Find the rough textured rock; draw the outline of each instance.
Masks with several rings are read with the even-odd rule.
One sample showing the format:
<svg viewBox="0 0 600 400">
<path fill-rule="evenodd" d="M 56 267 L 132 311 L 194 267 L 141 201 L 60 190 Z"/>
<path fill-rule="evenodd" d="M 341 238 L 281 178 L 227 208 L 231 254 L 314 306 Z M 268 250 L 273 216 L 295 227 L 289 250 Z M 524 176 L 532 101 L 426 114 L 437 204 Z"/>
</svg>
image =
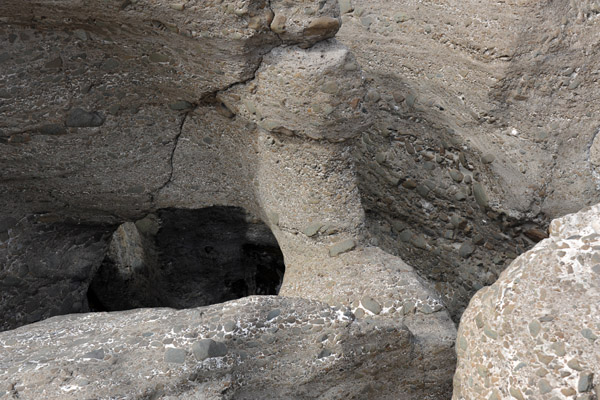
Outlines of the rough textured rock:
<svg viewBox="0 0 600 400">
<path fill-rule="evenodd" d="M 226 257 L 214 257 L 217 266 L 207 279 L 189 279 L 189 259 L 205 257 L 216 241 L 233 254 L 231 243 L 247 243 L 243 232 L 210 234 L 193 226 L 213 223 L 191 219 L 177 223 L 186 233 L 155 223 L 163 214 L 234 206 L 256 227 L 262 220 L 279 243 L 286 267 L 280 294 L 319 302 L 351 309 L 356 318 L 340 345 L 362 339 L 359 330 L 374 328 L 386 347 L 409 349 L 415 360 L 367 352 L 363 361 L 315 370 L 297 397 L 448 398 L 453 362 L 452 347 L 453 327 L 474 292 L 495 281 L 508 263 L 546 237 L 548 220 L 599 201 L 600 145 L 595 117 L 598 11 L 596 1 L 407 1 L 327 0 L 291 1 L 111 0 L 91 3 L 79 0 L 6 1 L 0 4 L 0 327 L 7 330 L 60 313 L 85 312 L 95 308 L 90 292 L 113 300 L 126 292 L 125 308 L 160 304 L 176 307 L 196 306 L 206 292 L 190 294 L 198 286 L 226 280 Z M 282 301 L 266 312 L 268 322 L 289 314 L 289 299 L 234 302 L 231 318 L 222 322 L 224 336 L 182 347 L 172 346 L 150 354 L 148 359 L 189 370 L 190 355 L 225 354 L 227 373 L 159 379 L 137 396 L 200 397 L 203 393 L 240 398 L 265 397 L 276 381 L 265 375 L 248 387 L 241 386 L 246 369 L 227 369 L 239 361 L 234 343 L 219 344 L 252 302 L 257 308 Z M 35 335 L 35 326 L 1 334 L 18 347 L 5 347 L 10 366 L 3 389 L 7 396 L 32 396 L 12 376 L 35 385 L 36 371 L 19 372 L 20 335 Z M 186 318 L 196 311 L 149 311 L 81 316 L 110 340 L 111 323 L 127 314 L 158 320 L 149 322 L 158 332 L 169 332 L 169 318 Z M 556 393 L 554 372 L 537 369 L 539 380 L 530 384 L 543 396 Z M 299 344 L 298 338 L 277 339 L 271 331 L 249 342 L 290 349 Z M 150 282 L 171 286 L 165 275 L 175 277 L 177 291 L 188 285 L 188 296 L 166 296 L 164 288 L 154 291 Z M 586 397 L 598 371 L 586 370 L 577 376 L 577 390 Z M 400 359 L 407 367 L 392 371 L 352 375 L 354 369 L 397 364 Z M 84 359 L 112 359 L 111 350 L 96 342 Z M 288 373 L 293 351 L 287 359 L 252 360 Z M 56 346 L 42 356 L 71 373 Z M 315 347 L 317 360 L 337 359 L 336 347 Z M 483 329 L 489 341 L 502 340 L 499 329 Z M 238 269 L 229 282 L 254 280 Z M 58 381 L 48 387 L 48 396 L 61 397 Z M 544 322 L 527 327 L 543 338 Z M 119 391 L 129 387 L 125 384 L 89 390 Z M 55 320 L 41 327 L 60 336 Z M 190 257 L 180 264 L 170 251 L 176 250 Z M 591 326 L 580 334 L 590 341 L 596 334 Z M 218 322 L 200 319 L 200 331 Z M 287 378 L 298 381 L 301 372 L 290 370 Z M 187 246 L 194 234 L 204 239 Z M 357 391 L 343 382 L 359 382 Z M 229 299 L 213 293 L 215 302 Z M 386 387 L 384 380 L 404 384 Z M 563 353 L 560 344 L 550 350 Z"/>
<path fill-rule="evenodd" d="M 600 204 L 552 221 L 549 237 L 516 259 L 502 274 L 496 283 L 479 291 L 470 303 L 461 320 L 457 342 L 458 365 L 454 381 L 454 399 L 495 399 L 514 398 L 567 399 L 596 399 L 600 389 L 594 378 L 600 371 L 596 341 L 600 334 L 600 292 L 598 275 L 600 271 Z"/>
<path fill-rule="evenodd" d="M 173 399 L 242 399 L 273 398 L 321 399 L 358 398 L 403 398 L 410 399 L 441 398 L 450 388 L 440 385 L 436 371 L 427 372 L 430 361 L 421 351 L 419 343 L 405 326 L 402 318 L 356 321 L 347 309 L 331 307 L 319 302 L 278 297 L 249 297 L 241 300 L 191 310 L 149 309 L 112 313 L 100 313 L 57 317 L 12 331 L 0 333 L 0 397 L 25 399 L 138 398 Z M 280 311 L 275 317 L 268 318 L 274 310 Z M 453 333 L 445 338 L 452 343 Z"/>
<path fill-rule="evenodd" d="M 102 289 L 110 301 L 125 293 L 129 307 L 149 305 L 163 293 L 147 289 L 168 271 L 178 271 L 168 252 L 185 247 L 187 234 L 165 233 L 163 214 L 220 207 L 241 207 L 251 221 L 263 220 L 277 240 L 284 257 L 286 270 L 280 293 L 283 298 L 253 298 L 189 311 L 143 310 L 120 314 L 98 314 L 50 320 L 2 333 L 2 386 L 6 396 L 58 398 L 72 397 L 249 398 L 279 397 L 284 398 L 339 398 L 356 397 L 441 399 L 449 397 L 453 367 L 455 328 L 440 299 L 408 264 L 371 244 L 354 161 L 355 140 L 372 124 L 372 109 L 379 96 L 367 86 L 355 57 L 333 37 L 341 25 L 336 1 L 192 1 L 173 3 L 158 0 L 112 1 L 90 4 L 74 0 L 19 3 L 11 1 L 0 4 L 0 35 L 8 50 L 0 55 L 2 92 L 0 136 L 2 174 L 0 204 L 7 221 L 54 215 L 57 225 L 72 221 L 103 233 L 77 288 L 79 294 L 89 286 L 97 301 Z M 20 293 L 14 291 L 0 303 L 8 329 L 47 315 L 29 314 L 18 320 L 7 305 L 24 303 Z M 20 245 L 18 232 L 9 222 L 2 235 L 1 250 Z M 205 220 L 179 222 L 180 229 L 205 237 Z M 36 371 L 22 367 L 22 353 L 31 351 L 30 362 L 43 360 L 47 364 Z M 45 333 L 54 338 L 39 348 L 29 347 L 31 337 Z M 210 237 L 224 246 L 243 233 Z M 66 227 L 56 232 L 68 244 L 73 242 Z M 209 284 L 225 270 L 220 268 L 202 284 Z M 162 252 L 155 246 L 163 239 L 169 246 Z M 153 376 L 141 385 L 133 376 Z M 134 292 L 144 294 L 142 301 L 132 300 Z M 77 311 L 87 311 L 95 305 L 86 303 Z M 40 302 L 45 298 L 32 292 L 33 300 Z M 184 285 L 194 281 L 181 273 Z M 148 269 L 158 259 L 161 268 Z M 339 314 L 349 306 L 354 314 Z M 300 346 L 307 349 L 306 356 L 298 353 Z"/>
<path fill-rule="evenodd" d="M 600 201 L 597 174 L 597 125 L 595 101 L 599 96 L 595 71 L 599 60 L 592 37 L 598 34 L 597 5 L 595 1 L 478 1 L 354 0 L 343 2 L 342 26 L 336 38 L 351 50 L 364 73 L 376 106 L 372 113 L 373 127 L 363 132 L 354 152 L 359 176 L 359 186 L 373 242 L 406 261 L 434 284 L 456 321 L 472 295 L 480 287 L 493 284 L 503 269 L 517 256 L 539 241 L 523 233 L 531 229 L 546 231 L 549 220 Z M 477 243 L 471 256 L 466 260 L 458 254 L 462 243 L 470 240 Z M 454 169 L 465 177 L 458 183 L 448 174 Z M 455 215 L 465 222 L 454 224 Z"/>
<path fill-rule="evenodd" d="M 6 218 L 0 221 L 0 314 L 0 330 L 5 330 L 53 316 L 89 310 L 86 295 L 88 287 L 95 272 L 101 264 L 108 245 L 110 233 L 115 227 L 79 224 L 74 221 L 64 221 L 56 215 L 44 215 L 37 217 L 27 217 L 19 221 Z"/>
<path fill-rule="evenodd" d="M 295 135 L 312 139 L 326 139 L 332 141 L 341 141 L 355 136 L 367 126 L 368 121 L 362 109 L 365 90 L 359 66 L 345 47 L 334 41 L 324 41 L 306 50 L 295 47 L 279 47 L 264 57 L 261 65 L 251 83 L 228 91 L 218 97 L 235 112 L 268 132 Z"/>
</svg>

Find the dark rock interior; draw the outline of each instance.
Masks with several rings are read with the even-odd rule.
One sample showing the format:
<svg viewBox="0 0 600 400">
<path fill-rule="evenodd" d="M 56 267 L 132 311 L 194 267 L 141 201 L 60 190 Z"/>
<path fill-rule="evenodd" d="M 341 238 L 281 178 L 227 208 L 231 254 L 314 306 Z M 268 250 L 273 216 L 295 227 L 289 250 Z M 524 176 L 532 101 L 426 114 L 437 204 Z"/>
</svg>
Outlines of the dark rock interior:
<svg viewBox="0 0 600 400">
<path fill-rule="evenodd" d="M 106 256 L 91 282 L 87 295 L 90 311 L 114 311 L 145 307 L 170 307 L 180 309 L 210 305 L 251 295 L 277 295 L 285 269 L 282 254 L 272 233 L 264 223 L 249 219 L 243 209 L 234 207 L 220 207 L 216 206 L 197 210 L 165 209 L 136 222 L 122 225 L 114 236 Z"/>
</svg>

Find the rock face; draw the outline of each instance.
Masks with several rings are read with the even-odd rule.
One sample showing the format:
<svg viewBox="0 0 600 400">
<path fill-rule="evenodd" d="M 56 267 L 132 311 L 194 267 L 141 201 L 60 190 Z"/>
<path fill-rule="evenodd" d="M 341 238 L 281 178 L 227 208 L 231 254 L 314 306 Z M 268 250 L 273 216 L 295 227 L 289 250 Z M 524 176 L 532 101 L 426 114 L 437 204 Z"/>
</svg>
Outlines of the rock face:
<svg viewBox="0 0 600 400">
<path fill-rule="evenodd" d="M 546 232 L 549 220 L 600 201 L 597 176 L 598 145 L 595 101 L 599 96 L 595 73 L 599 55 L 588 38 L 598 35 L 597 4 L 592 1 L 511 1 L 447 0 L 440 2 L 362 0 L 340 1 L 342 25 L 336 38 L 352 51 L 370 87 L 370 98 L 377 102 L 371 116 L 375 124 L 363 132 L 354 152 L 359 176 L 359 187 L 370 231 L 379 247 L 399 256 L 432 282 L 456 320 L 476 290 L 495 281 L 503 269 L 517 256 L 541 240 L 527 231 Z M 474 243 L 474 250 L 466 259 L 458 252 L 465 241 Z"/>
<path fill-rule="evenodd" d="M 598 276 L 600 272 L 600 204 L 555 220 L 550 225 L 550 237 L 516 259 L 503 273 L 495 284 L 478 292 L 463 315 L 459 329 L 457 343 L 458 365 L 454 381 L 453 399 L 477 399 L 532 398 L 555 399 L 595 399 L 600 393 L 600 386 L 593 380 L 600 372 L 597 343 L 600 332 L 600 290 Z"/>
<path fill-rule="evenodd" d="M 0 321 L 0 330 L 6 330 L 52 316 L 85 311 L 89 310 L 86 295 L 87 289 L 95 272 L 101 264 L 108 246 L 111 228 L 94 225 L 76 225 L 67 221 L 55 220 L 49 215 L 41 218 L 27 217 L 20 220 L 5 218 L 0 223 L 5 238 L 0 253 L 1 266 L 0 293 L 0 307 L 2 314 Z"/>
<path fill-rule="evenodd" d="M 106 314 L 101 313 L 55 317 L 17 330 L 0 333 L 0 398 L 39 399 L 123 398 L 192 399 L 320 398 L 325 399 L 354 398 L 405 398 L 410 399 L 443 398 L 450 388 L 439 385 L 439 376 L 425 372 L 430 361 L 420 351 L 418 342 L 400 318 L 393 320 L 372 319 L 362 322 L 355 321 L 349 310 L 331 307 L 319 302 L 268 296 L 247 298 L 204 308 L 176 311 L 168 309 L 147 309 Z M 452 341 L 453 333 L 444 339 Z"/>
<path fill-rule="evenodd" d="M 92 3 L 79 0 L 3 0 L 0 5 L 0 330 L 20 328 L 0 334 L 0 393 L 9 398 L 119 397 L 158 398 L 349 398 L 449 399 L 454 362 L 454 326 L 475 291 L 494 282 L 513 259 L 547 237 L 548 220 L 599 201 L 600 146 L 595 112 L 597 59 L 598 7 L 594 1 L 495 1 L 311 0 L 299 2 L 275 0 L 110 0 Z M 522 277 L 500 291 L 511 272 L 472 301 L 488 311 L 470 328 L 458 340 L 459 355 L 472 358 L 476 374 L 463 378 L 464 360 L 458 370 L 456 396 L 487 392 L 487 398 L 551 396 L 593 395 L 595 364 L 583 355 L 597 334 L 592 311 L 567 327 L 553 321 L 553 284 L 581 311 L 593 306 L 574 296 L 586 288 L 593 299 L 593 280 L 571 279 L 595 268 L 593 235 L 564 233 L 554 224 L 555 235 L 511 266 L 526 269 L 526 257 L 568 257 L 542 275 L 527 275 L 543 309 L 528 307 L 527 329 L 517 323 L 525 297 L 498 315 L 490 302 L 507 302 L 527 280 Z M 67 317 L 24 325 L 60 314 L 154 306 L 199 307 L 247 295 L 278 293 L 282 298 L 258 297 L 179 312 L 163 309 Z M 493 347 L 503 343 L 537 351 L 528 358 Z M 495 373 L 519 369 L 508 387 Z M 476 358 L 496 350 L 499 359 L 484 362 Z M 572 251 L 551 246 L 583 246 L 573 262 Z M 155 377 L 134 389 L 134 376 Z M 43 349 L 28 346 L 36 337 L 43 337 Z M 265 266 L 273 264 L 265 278 L 258 278 Z"/>
<path fill-rule="evenodd" d="M 55 314 L 146 306 L 194 307 L 231 298 L 205 288 L 253 282 L 252 274 L 265 264 L 265 251 L 255 248 L 270 230 L 286 260 L 279 298 L 257 297 L 190 310 L 156 309 L 62 317 L 2 333 L 0 392 L 9 398 L 127 397 L 134 398 L 359 398 L 448 399 L 453 369 L 455 328 L 439 296 L 405 263 L 375 246 L 370 237 L 353 156 L 355 141 L 373 122 L 372 111 L 376 96 L 369 89 L 357 61 L 348 49 L 333 38 L 341 26 L 337 1 L 189 1 L 178 3 L 157 0 L 95 2 L 65 1 L 3 2 L 0 8 L 1 68 L 0 179 L 0 259 L 10 260 L 0 268 L 0 281 L 7 289 L 0 298 L 3 329 L 11 329 Z M 29 250 L 45 238 L 46 223 L 55 231 L 49 244 L 36 252 Z M 40 263 L 35 272 L 22 265 L 46 259 L 66 260 L 63 264 Z M 262 231 L 246 229 L 264 220 Z M 38 335 L 45 335 L 40 346 L 31 343 Z M 53 285 L 60 287 L 49 297 L 45 292 Z M 35 371 L 22 363 L 44 365 Z M 211 211 L 211 219 L 194 216 Z M 200 274 L 191 276 L 196 262 Z M 19 290 L 27 283 L 31 291 Z"/>
</svg>

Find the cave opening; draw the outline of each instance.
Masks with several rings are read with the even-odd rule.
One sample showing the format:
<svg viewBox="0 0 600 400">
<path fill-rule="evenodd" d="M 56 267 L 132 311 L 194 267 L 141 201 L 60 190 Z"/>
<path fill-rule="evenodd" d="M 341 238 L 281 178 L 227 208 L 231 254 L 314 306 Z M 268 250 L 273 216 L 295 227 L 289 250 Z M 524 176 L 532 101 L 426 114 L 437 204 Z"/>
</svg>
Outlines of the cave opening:
<svg viewBox="0 0 600 400">
<path fill-rule="evenodd" d="M 162 209 L 135 222 L 127 222 L 119 226 L 113 235 L 104 260 L 91 282 L 87 294 L 87 299 L 90 311 L 115 311 L 147 307 L 170 307 L 178 309 L 199 307 L 253 295 L 277 295 L 282 282 L 285 269 L 282 253 L 274 236 L 266 224 L 237 207 L 214 206 L 197 210 L 174 209 Z"/>
</svg>

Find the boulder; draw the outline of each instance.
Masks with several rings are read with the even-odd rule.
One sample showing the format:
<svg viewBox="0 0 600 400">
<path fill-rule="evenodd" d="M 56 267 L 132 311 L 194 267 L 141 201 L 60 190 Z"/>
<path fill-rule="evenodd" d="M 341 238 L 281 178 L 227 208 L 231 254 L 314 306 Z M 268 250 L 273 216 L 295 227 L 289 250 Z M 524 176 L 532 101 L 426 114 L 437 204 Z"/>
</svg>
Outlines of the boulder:
<svg viewBox="0 0 600 400">
<path fill-rule="evenodd" d="M 596 341 L 600 335 L 600 288 L 598 276 L 600 272 L 600 204 L 552 221 L 550 228 L 550 237 L 540 242 L 531 250 L 518 257 L 501 275 L 496 283 L 479 291 L 471 301 L 461 320 L 456 345 L 458 364 L 454 380 L 453 400 L 476 399 L 535 398 L 545 399 L 566 398 L 591 399 L 600 394 L 600 387 L 594 379 L 600 371 Z"/>
</svg>

